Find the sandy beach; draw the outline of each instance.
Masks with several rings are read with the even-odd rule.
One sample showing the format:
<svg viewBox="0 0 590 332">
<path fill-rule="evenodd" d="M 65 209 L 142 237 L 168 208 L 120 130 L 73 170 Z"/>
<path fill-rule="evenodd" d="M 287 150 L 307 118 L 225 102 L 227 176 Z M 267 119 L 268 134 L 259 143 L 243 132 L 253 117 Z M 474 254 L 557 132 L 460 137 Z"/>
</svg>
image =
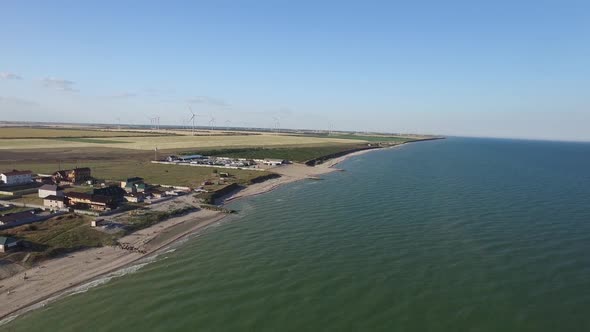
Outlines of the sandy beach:
<svg viewBox="0 0 590 332">
<path fill-rule="evenodd" d="M 146 252 L 141 253 L 124 250 L 117 247 L 105 247 L 83 250 L 61 257 L 45 261 L 40 264 L 15 275 L 0 281 L 0 318 L 5 321 L 56 298 L 68 291 L 102 277 L 107 277 L 117 271 L 140 261 L 185 236 L 200 231 L 224 218 L 227 214 L 208 210 L 198 210 L 198 211 L 170 219 L 120 238 L 120 243 L 127 243 Z M 309 167 L 302 164 L 292 164 L 273 168 L 272 171 L 282 175 L 278 178 L 252 185 L 226 198 L 223 203 L 268 192 L 284 184 L 307 179 L 318 179 L 321 175 L 336 171 L 335 165 L 351 157 L 367 153 L 375 150 L 363 150 L 330 160 L 315 167 Z M 167 209 L 179 204 L 197 205 L 196 199 L 189 195 L 153 205 L 153 209 Z"/>
</svg>

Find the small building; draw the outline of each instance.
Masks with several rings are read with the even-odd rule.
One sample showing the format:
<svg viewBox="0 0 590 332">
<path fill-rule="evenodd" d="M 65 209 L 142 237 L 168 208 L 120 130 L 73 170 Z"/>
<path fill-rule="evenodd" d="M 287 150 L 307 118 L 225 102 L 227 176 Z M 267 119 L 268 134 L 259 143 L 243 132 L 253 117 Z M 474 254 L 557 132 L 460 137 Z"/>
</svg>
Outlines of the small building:
<svg viewBox="0 0 590 332">
<path fill-rule="evenodd" d="M 115 207 L 115 202 L 113 198 L 108 196 L 96 195 L 85 193 L 70 192 L 66 194 L 66 202 L 68 206 L 87 208 L 98 211 L 106 211 L 111 209 Z"/>
<path fill-rule="evenodd" d="M 125 188 L 124 189 L 129 185 L 134 184 L 144 183 L 144 179 L 140 177 L 131 177 L 133 178 L 129 178 L 124 181 L 121 181 L 121 188 Z"/>
<path fill-rule="evenodd" d="M 138 192 L 134 193 L 129 193 L 126 195 L 125 196 L 126 201 L 128 202 L 137 203 L 142 202 L 144 201 L 144 197 L 143 193 L 139 193 Z"/>
<path fill-rule="evenodd" d="M 40 218 L 36 214 L 37 210 L 28 210 L 30 211 L 25 211 L 13 213 L 8 214 L 0 216 L 0 225 L 3 228 L 7 228 L 14 227 L 33 222 L 38 221 Z"/>
<path fill-rule="evenodd" d="M 146 190 L 146 186 L 145 183 L 127 183 L 124 189 L 127 193 L 132 193 L 143 192 Z"/>
<path fill-rule="evenodd" d="M 53 180 L 51 176 L 38 176 L 34 178 L 34 181 L 38 183 L 45 184 L 53 184 Z"/>
<path fill-rule="evenodd" d="M 166 195 L 171 196 L 179 196 L 184 194 L 184 192 L 179 190 L 171 189 L 165 192 Z"/>
<path fill-rule="evenodd" d="M 263 162 L 264 165 L 273 166 L 278 166 L 286 163 L 286 161 L 285 160 L 273 159 L 265 159 Z"/>
<path fill-rule="evenodd" d="M 98 218 L 93 220 L 92 220 L 90 225 L 91 227 L 95 227 L 99 226 L 104 223 L 104 219 L 102 218 Z"/>
<path fill-rule="evenodd" d="M 126 191 L 118 186 L 114 185 L 110 186 L 108 186 L 101 188 L 93 189 L 93 195 L 105 196 L 110 197 L 116 202 L 124 201 L 124 197 L 127 193 Z"/>
<path fill-rule="evenodd" d="M 156 189 L 152 189 L 147 192 L 146 192 L 144 196 L 149 196 L 156 199 L 159 199 L 167 196 L 165 192 Z"/>
<path fill-rule="evenodd" d="M 63 189 L 56 185 L 46 184 L 45 184 L 38 189 L 38 194 L 40 198 L 44 198 L 48 196 L 64 196 L 63 191 Z"/>
<path fill-rule="evenodd" d="M 16 185 L 27 184 L 33 182 L 32 177 L 32 172 L 28 170 L 23 171 L 14 170 L 6 172 L 0 174 L 0 179 L 4 184 L 9 185 Z"/>
<path fill-rule="evenodd" d="M 206 157 L 196 154 L 198 155 L 192 155 L 178 156 L 176 160 L 183 162 L 188 162 L 192 160 L 204 159 Z"/>
<path fill-rule="evenodd" d="M 61 170 L 54 173 L 52 177 L 54 183 L 65 183 L 76 184 L 85 182 L 92 179 L 91 172 L 90 168 L 85 167 L 83 168 L 77 168 L 69 170 Z"/>
<path fill-rule="evenodd" d="M 65 197 L 61 196 L 51 195 L 44 197 L 43 202 L 45 207 L 47 207 L 53 209 L 62 209 L 66 207 L 65 201 Z"/>
<path fill-rule="evenodd" d="M 19 245 L 20 241 L 11 237 L 0 236 L 0 252 L 6 252 L 12 249 L 14 249 Z"/>
</svg>

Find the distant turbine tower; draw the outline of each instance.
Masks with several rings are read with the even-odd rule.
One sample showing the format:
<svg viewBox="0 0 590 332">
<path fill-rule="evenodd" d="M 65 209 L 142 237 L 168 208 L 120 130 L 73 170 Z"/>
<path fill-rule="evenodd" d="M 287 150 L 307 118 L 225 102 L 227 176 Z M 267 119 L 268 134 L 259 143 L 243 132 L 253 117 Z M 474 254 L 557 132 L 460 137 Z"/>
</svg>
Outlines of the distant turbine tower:
<svg viewBox="0 0 590 332">
<path fill-rule="evenodd" d="M 280 132 L 280 119 L 277 117 L 273 117 L 275 130 L 277 133 Z"/>
<path fill-rule="evenodd" d="M 229 130 L 229 127 L 231 123 L 231 119 L 230 121 L 229 119 L 225 121 L 226 129 L 227 130 Z"/>
<path fill-rule="evenodd" d="M 215 121 L 215 119 L 212 114 L 210 114 L 210 118 L 209 125 L 211 130 L 213 130 L 214 125 Z"/>
<path fill-rule="evenodd" d="M 192 134 L 194 137 L 195 133 L 195 119 L 198 115 L 193 112 L 191 106 L 190 108 L 190 104 L 188 107 L 190 112 L 192 116 L 190 117 L 188 121 L 191 122 L 192 120 Z"/>
</svg>

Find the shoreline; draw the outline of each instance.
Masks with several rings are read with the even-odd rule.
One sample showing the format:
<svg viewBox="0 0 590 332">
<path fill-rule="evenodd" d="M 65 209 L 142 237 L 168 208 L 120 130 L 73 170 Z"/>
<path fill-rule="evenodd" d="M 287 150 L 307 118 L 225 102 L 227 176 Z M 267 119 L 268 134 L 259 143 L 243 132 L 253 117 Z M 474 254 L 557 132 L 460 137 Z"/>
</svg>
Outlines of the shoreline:
<svg viewBox="0 0 590 332">
<path fill-rule="evenodd" d="M 200 210 L 166 220 L 149 227 L 124 236 L 120 241 L 130 243 L 137 247 L 146 248 L 146 254 L 128 251 L 114 247 L 103 247 L 86 249 L 48 260 L 0 281 L 0 303 L 4 304 L 0 309 L 0 327 L 27 312 L 68 295 L 79 287 L 104 278 L 115 277 L 113 273 L 132 266 L 161 253 L 163 249 L 185 237 L 196 234 L 225 219 L 226 213 L 201 209 Z M 390 147 L 357 151 L 332 159 L 313 167 L 300 164 L 293 164 L 272 168 L 273 172 L 278 173 L 282 177 L 249 186 L 222 199 L 219 205 L 223 206 L 240 199 L 252 197 L 270 192 L 286 184 L 308 179 L 319 180 L 321 175 L 339 171 L 335 166 L 352 157 L 384 149 L 398 148 L 408 143 L 402 143 Z M 173 204 L 183 203 L 194 204 L 189 194 L 182 199 L 169 201 L 156 204 L 155 208 L 167 208 Z M 27 279 L 22 278 L 27 273 Z"/>
</svg>

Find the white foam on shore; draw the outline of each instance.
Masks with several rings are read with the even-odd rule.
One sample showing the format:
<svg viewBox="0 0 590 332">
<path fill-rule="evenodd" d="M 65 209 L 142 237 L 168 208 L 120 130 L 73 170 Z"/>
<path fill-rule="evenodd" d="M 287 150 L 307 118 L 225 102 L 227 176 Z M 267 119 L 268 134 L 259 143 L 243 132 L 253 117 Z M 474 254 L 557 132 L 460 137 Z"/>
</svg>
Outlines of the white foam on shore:
<svg viewBox="0 0 590 332">
<path fill-rule="evenodd" d="M 18 313 L 17 315 L 9 316 L 1 320 L 0 321 L 0 326 L 2 326 L 9 323 L 19 317 Z"/>
<path fill-rule="evenodd" d="M 142 263 L 123 268 L 112 273 L 107 276 L 94 280 L 79 286 L 65 293 L 64 295 L 69 296 L 75 295 L 79 294 L 84 293 L 93 288 L 107 283 L 113 279 L 137 272 L 138 271 L 145 266 L 154 261 L 156 257 L 154 258 Z"/>
</svg>

